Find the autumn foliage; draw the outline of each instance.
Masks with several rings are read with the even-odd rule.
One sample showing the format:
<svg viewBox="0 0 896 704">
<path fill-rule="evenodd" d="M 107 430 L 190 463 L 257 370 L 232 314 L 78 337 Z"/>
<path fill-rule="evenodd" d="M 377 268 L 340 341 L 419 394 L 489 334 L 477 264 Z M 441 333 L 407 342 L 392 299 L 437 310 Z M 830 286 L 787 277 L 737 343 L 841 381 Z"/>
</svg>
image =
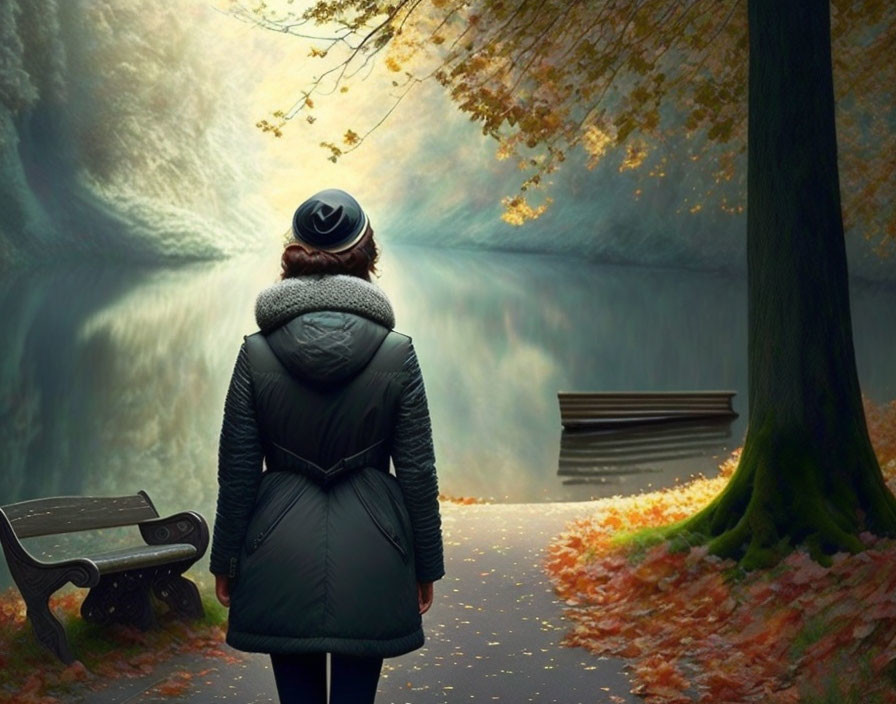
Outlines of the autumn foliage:
<svg viewBox="0 0 896 704">
<path fill-rule="evenodd" d="M 663 542 L 649 546 L 615 539 L 623 532 L 665 524 L 692 515 L 722 489 L 737 465 L 738 451 L 722 465 L 718 478 L 700 479 L 671 490 L 601 502 L 594 515 L 574 523 L 550 545 L 546 566 L 558 593 L 570 607 L 565 611 L 573 625 L 564 642 L 601 655 L 631 658 L 636 691 L 652 704 L 687 702 L 767 702 L 771 704 L 810 701 L 896 702 L 896 541 L 865 534 L 860 536 L 867 549 L 856 555 L 836 554 L 829 568 L 820 565 L 798 549 L 771 570 L 742 573 L 734 562 L 709 555 L 705 546 L 680 551 Z M 891 491 L 896 487 L 896 401 L 879 407 L 865 400 L 866 415 L 874 446 Z"/>
<path fill-rule="evenodd" d="M 205 599 L 206 618 L 193 622 L 185 622 L 162 610 L 164 605 L 157 611 L 158 627 L 144 632 L 133 627 L 116 624 L 105 628 L 84 623 L 79 614 L 80 606 L 88 591 L 78 589 L 62 590 L 51 598 L 50 605 L 65 626 L 74 650 L 82 658 L 67 666 L 55 659 L 35 639 L 28 621 L 24 602 L 16 589 L 12 586 L 0 595 L 0 694 L 0 704 L 59 704 L 68 700 L 74 692 L 90 701 L 90 690 L 102 689 L 113 679 L 141 677 L 153 672 L 159 664 L 179 654 L 192 653 L 232 662 L 238 659 L 222 648 L 225 634 L 224 612 Z M 204 674 L 181 671 L 173 673 L 153 687 L 153 692 L 165 696 L 174 696 L 189 692 L 194 679 Z"/>
<path fill-rule="evenodd" d="M 383 115 L 371 117 L 369 130 L 345 130 L 341 146 L 333 142 L 321 143 L 332 162 L 358 147 L 407 93 L 425 80 L 439 81 L 458 108 L 497 141 L 497 158 L 515 160 L 521 171 L 521 193 L 504 198 L 505 220 L 516 225 L 541 216 L 550 200 L 542 194 L 537 204 L 528 201 L 567 158 L 578 152 L 589 169 L 605 158 L 614 158 L 620 171 L 641 167 L 643 172 L 660 179 L 668 175 L 670 153 L 687 169 L 705 174 L 706 190 L 689 195 L 680 206 L 694 213 L 711 204 L 729 213 L 744 212 L 747 101 L 747 3 L 742 0 L 712 2 L 647 0 L 636 3 L 478 0 L 319 1 L 300 9 L 292 0 L 267 0 L 247 3 L 231 0 L 230 9 L 237 18 L 308 41 L 309 55 L 322 63 L 291 108 L 274 112 L 275 123 L 262 120 L 258 126 L 277 135 L 289 120 L 302 115 L 313 124 L 314 97 L 346 91 L 369 73 L 374 57 L 383 52 L 387 85 L 372 87 L 396 101 Z M 832 42 L 838 103 L 838 133 L 845 219 L 887 252 L 896 240 L 896 214 L 890 198 L 896 178 L 890 157 L 896 147 L 891 87 L 896 80 L 896 10 L 884 0 L 835 0 L 832 4 Z"/>
<path fill-rule="evenodd" d="M 474 504 L 487 503 L 486 501 L 477 497 L 467 496 L 456 496 L 443 493 L 439 493 L 438 498 L 440 502 L 447 503 L 451 503 L 461 505 L 469 505 Z"/>
</svg>

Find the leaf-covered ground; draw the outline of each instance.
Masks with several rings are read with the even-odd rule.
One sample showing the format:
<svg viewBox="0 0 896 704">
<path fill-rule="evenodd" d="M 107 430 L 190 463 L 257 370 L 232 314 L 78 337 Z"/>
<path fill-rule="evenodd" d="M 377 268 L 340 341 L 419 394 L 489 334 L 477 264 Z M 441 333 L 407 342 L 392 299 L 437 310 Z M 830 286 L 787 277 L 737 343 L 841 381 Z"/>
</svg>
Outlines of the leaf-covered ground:
<svg viewBox="0 0 896 704">
<path fill-rule="evenodd" d="M 79 608 L 88 590 L 63 589 L 51 598 L 50 605 L 65 626 L 71 646 L 78 660 L 68 667 L 53 657 L 34 638 L 30 624 L 26 619 L 25 605 L 17 590 L 11 587 L 0 595 L 0 704 L 56 704 L 70 700 L 70 695 L 76 692 L 90 701 L 89 689 L 104 687 L 111 680 L 124 677 L 141 677 L 155 670 L 156 666 L 178 654 L 196 652 L 234 662 L 234 657 L 221 648 L 224 638 L 226 610 L 215 602 L 203 601 L 206 614 L 205 618 L 186 624 L 165 611 L 165 605 L 157 604 L 156 613 L 159 627 L 145 632 L 126 626 L 99 627 L 85 622 L 79 617 Z M 191 680 L 204 673 L 175 672 L 155 686 L 158 693 L 173 696 L 190 689 Z M 199 586 L 202 594 L 213 592 L 212 588 Z"/>
<path fill-rule="evenodd" d="M 856 556 L 837 556 L 829 569 L 819 566 L 799 551 L 773 570 L 742 575 L 732 565 L 695 548 L 688 553 L 670 553 L 663 545 L 637 551 L 615 545 L 612 537 L 635 528 L 665 524 L 693 514 L 721 490 L 736 465 L 737 452 L 723 466 L 719 478 L 701 479 L 668 491 L 595 502 L 595 514 L 572 525 L 549 546 L 548 569 L 558 592 L 569 604 L 567 614 L 574 624 L 565 642 L 597 653 L 630 659 L 639 692 L 652 704 L 693 701 L 733 704 L 737 702 L 815 702 L 875 704 L 896 701 L 896 541 L 864 537 L 870 549 Z M 100 628 L 84 622 L 77 613 L 87 590 L 62 589 L 50 604 L 62 621 L 79 661 L 67 667 L 50 657 L 33 637 L 23 601 L 14 587 L 0 594 L 0 704 L 56 704 L 117 678 L 143 676 L 179 653 L 192 652 L 233 660 L 222 647 L 227 611 L 213 599 L 214 589 L 204 575 L 191 575 L 199 584 L 207 615 L 203 620 L 187 625 L 163 613 L 164 605 L 156 604 L 160 628 L 145 632 L 125 627 Z M 865 407 L 872 438 L 891 489 L 896 487 L 896 404 Z M 174 672 L 156 687 L 158 693 L 176 696 L 191 690 L 193 680 L 204 673 Z M 479 503 L 471 497 L 441 497 L 443 501 L 462 504 Z"/>
<path fill-rule="evenodd" d="M 837 554 L 830 567 L 822 567 L 799 549 L 773 569 L 743 574 L 733 562 L 708 555 L 705 547 L 672 553 L 664 542 L 647 548 L 613 538 L 631 530 L 670 523 L 694 514 L 720 492 L 736 467 L 738 450 L 722 466 L 718 477 L 702 478 L 669 490 L 599 502 L 596 514 L 572 524 L 549 546 L 547 568 L 557 592 L 569 606 L 565 613 L 574 625 L 565 638 L 566 645 L 583 647 L 596 654 L 631 659 L 636 692 L 652 704 L 688 702 L 724 703 L 859 702 L 867 704 L 896 702 L 896 541 L 866 534 L 861 537 L 868 549 L 856 555 Z M 881 407 L 866 401 L 866 414 L 872 439 L 890 489 L 896 489 L 896 401 Z"/>
</svg>

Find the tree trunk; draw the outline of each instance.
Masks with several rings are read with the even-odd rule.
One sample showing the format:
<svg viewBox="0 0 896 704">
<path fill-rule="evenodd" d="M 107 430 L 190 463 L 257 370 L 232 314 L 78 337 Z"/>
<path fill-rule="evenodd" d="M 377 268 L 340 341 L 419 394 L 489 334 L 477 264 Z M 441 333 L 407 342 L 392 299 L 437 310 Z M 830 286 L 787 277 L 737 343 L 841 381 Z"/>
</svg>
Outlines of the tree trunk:
<svg viewBox="0 0 896 704">
<path fill-rule="evenodd" d="M 747 237 L 749 310 L 749 425 L 740 463 L 727 488 L 706 509 L 676 528 L 708 539 L 712 553 L 738 558 L 746 568 L 771 565 L 796 544 L 806 543 L 817 560 L 839 550 L 858 551 L 863 547 L 857 535 L 865 530 L 880 534 L 896 534 L 896 499 L 887 489 L 869 439 L 863 411 L 852 340 L 847 269 L 838 180 L 828 0 L 749 0 L 749 97 Z"/>
</svg>

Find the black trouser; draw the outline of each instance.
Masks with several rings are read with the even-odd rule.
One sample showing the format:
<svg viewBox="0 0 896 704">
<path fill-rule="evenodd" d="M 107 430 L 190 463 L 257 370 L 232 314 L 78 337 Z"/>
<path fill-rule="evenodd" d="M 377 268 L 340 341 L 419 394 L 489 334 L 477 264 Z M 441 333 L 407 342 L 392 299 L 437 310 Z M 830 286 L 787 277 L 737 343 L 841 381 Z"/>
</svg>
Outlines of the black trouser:
<svg viewBox="0 0 896 704">
<path fill-rule="evenodd" d="M 280 704 L 326 704 L 326 653 L 288 654 L 270 653 Z M 337 654 L 331 654 L 331 681 L 330 704 L 373 704 L 383 659 L 378 657 L 361 657 Z"/>
</svg>

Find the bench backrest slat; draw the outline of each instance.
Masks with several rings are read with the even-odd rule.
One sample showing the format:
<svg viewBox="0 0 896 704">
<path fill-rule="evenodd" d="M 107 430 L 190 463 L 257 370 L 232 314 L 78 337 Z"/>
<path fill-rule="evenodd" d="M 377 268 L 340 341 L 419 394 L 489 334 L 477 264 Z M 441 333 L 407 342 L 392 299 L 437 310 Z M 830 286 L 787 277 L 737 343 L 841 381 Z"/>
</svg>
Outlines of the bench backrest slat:
<svg viewBox="0 0 896 704">
<path fill-rule="evenodd" d="M 21 538 L 131 525 L 147 519 L 155 518 L 159 515 L 149 499 L 142 492 L 135 495 L 112 497 L 61 496 L 30 500 L 8 505 L 2 507 L 16 535 Z"/>
</svg>

